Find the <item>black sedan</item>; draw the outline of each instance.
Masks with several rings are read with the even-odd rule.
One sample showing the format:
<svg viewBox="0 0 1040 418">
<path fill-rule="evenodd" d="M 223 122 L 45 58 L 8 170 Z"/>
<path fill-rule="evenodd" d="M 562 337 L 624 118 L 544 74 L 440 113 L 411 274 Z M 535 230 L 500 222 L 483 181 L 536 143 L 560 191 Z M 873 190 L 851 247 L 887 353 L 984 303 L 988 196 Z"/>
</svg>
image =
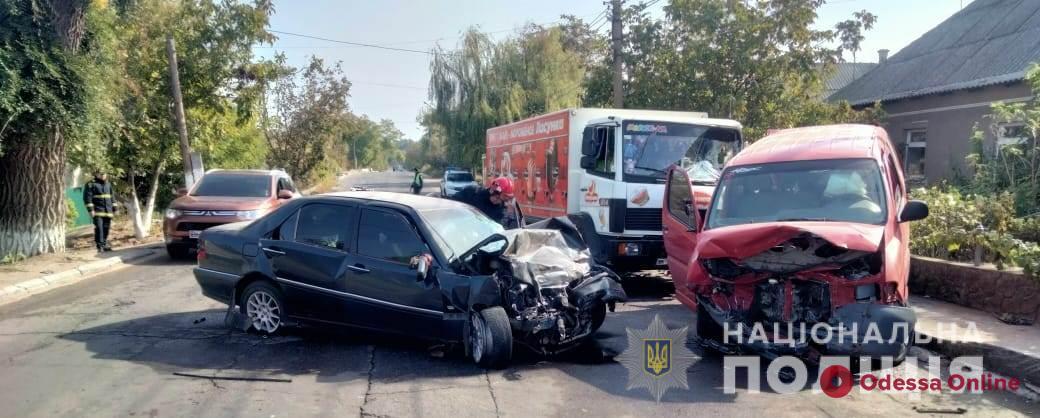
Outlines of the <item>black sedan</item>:
<svg viewBox="0 0 1040 418">
<path fill-rule="evenodd" d="M 468 205 L 438 198 L 383 192 L 347 192 L 297 199 L 253 222 L 218 226 L 204 231 L 199 238 L 198 265 L 193 271 L 204 295 L 235 307 L 258 332 L 273 333 L 289 324 L 303 322 L 341 324 L 449 342 L 465 342 L 466 352 L 484 367 L 504 367 L 511 357 L 514 339 L 540 353 L 558 352 L 573 347 L 603 324 L 607 308 L 626 297 L 613 273 L 590 262 L 587 252 L 574 237 L 573 230 L 531 229 L 504 231 L 501 226 Z"/>
</svg>

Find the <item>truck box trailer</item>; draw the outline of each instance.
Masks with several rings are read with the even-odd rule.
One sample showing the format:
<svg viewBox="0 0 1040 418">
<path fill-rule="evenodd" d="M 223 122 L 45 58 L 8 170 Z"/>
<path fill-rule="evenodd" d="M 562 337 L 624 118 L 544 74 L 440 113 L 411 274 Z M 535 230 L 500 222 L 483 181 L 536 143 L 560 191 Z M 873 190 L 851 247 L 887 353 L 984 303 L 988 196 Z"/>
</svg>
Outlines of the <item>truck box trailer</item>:
<svg viewBox="0 0 1040 418">
<path fill-rule="evenodd" d="M 502 175 L 514 181 L 516 199 L 527 221 L 570 215 L 587 240 L 597 240 L 598 260 L 622 271 L 666 267 L 666 262 L 661 232 L 662 226 L 661 212 L 667 169 L 677 164 L 688 172 L 696 193 L 695 202 L 688 202 L 700 210 L 706 209 L 723 164 L 742 148 L 741 125 L 733 120 L 708 118 L 706 113 L 646 110 L 577 108 L 545 114 L 487 130 L 484 170 L 485 182 Z"/>
</svg>

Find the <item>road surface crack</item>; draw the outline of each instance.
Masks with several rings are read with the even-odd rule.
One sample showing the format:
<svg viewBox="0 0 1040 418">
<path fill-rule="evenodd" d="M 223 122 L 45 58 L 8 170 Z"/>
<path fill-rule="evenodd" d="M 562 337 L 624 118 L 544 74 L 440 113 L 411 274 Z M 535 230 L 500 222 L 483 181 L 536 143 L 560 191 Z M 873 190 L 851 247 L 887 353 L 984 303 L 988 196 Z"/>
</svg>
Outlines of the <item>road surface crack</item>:
<svg viewBox="0 0 1040 418">
<path fill-rule="evenodd" d="M 487 387 L 495 408 L 495 417 L 501 417 L 500 411 L 496 396 L 493 389 L 488 372 L 485 369 L 484 373 L 485 379 L 487 383 Z"/>
<path fill-rule="evenodd" d="M 360 417 L 379 417 L 379 415 L 368 412 L 365 410 L 369 397 L 372 393 L 373 380 L 373 376 L 376 365 L 375 352 L 375 345 L 369 345 L 369 369 L 367 373 L 367 385 L 362 404 L 360 407 L 359 414 Z"/>
</svg>

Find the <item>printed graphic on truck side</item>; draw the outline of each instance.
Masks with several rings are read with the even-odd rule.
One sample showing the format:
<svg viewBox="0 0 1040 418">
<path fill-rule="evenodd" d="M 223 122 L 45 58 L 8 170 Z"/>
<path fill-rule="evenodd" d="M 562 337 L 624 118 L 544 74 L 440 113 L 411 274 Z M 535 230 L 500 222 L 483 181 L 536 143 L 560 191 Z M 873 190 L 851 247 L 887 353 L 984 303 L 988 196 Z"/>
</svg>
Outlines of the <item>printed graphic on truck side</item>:
<svg viewBox="0 0 1040 418">
<path fill-rule="evenodd" d="M 488 175 L 487 181 L 500 176 L 510 177 L 514 182 L 516 198 L 525 215 L 542 218 L 566 215 L 569 122 L 568 112 L 564 111 L 491 129 L 487 133 L 487 149 L 485 163 L 485 171 Z"/>
</svg>

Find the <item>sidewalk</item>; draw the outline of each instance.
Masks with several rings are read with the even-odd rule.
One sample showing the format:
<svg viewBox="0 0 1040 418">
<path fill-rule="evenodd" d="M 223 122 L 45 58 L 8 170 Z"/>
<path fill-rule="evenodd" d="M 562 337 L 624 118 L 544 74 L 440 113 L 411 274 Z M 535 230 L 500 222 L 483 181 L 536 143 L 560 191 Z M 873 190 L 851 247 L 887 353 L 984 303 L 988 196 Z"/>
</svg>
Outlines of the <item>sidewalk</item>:
<svg viewBox="0 0 1040 418">
<path fill-rule="evenodd" d="M 992 314 L 928 298 L 918 296 L 911 299 L 911 305 L 918 315 L 916 329 L 919 344 L 950 357 L 980 355 L 985 357 L 984 367 L 997 373 L 1029 382 L 1030 384 L 1040 386 L 1040 326 L 1009 325 L 999 320 Z M 969 324 L 974 323 L 974 330 Z"/>
<path fill-rule="evenodd" d="M 160 237 L 149 237 L 144 240 L 138 240 L 133 238 L 131 229 L 125 219 L 113 225 L 110 241 L 115 248 L 112 252 L 98 254 L 93 246 L 92 232 L 88 234 L 69 234 L 66 252 L 59 254 L 45 254 L 29 258 L 9 264 L 0 265 L 0 305 L 22 299 L 26 296 L 76 282 L 97 273 L 108 271 L 131 261 L 163 253 Z"/>
</svg>

